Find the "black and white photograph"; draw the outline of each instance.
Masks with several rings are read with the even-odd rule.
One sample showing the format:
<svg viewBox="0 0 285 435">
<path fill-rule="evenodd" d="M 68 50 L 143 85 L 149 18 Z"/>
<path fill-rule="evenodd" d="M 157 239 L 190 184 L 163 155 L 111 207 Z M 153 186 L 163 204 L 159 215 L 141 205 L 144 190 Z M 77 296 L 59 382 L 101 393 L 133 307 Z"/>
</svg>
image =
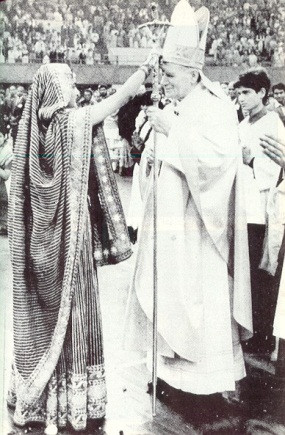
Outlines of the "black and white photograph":
<svg viewBox="0 0 285 435">
<path fill-rule="evenodd" d="M 0 0 L 0 395 L 0 435 L 285 435 L 285 0 L 21 0 Z"/>
</svg>

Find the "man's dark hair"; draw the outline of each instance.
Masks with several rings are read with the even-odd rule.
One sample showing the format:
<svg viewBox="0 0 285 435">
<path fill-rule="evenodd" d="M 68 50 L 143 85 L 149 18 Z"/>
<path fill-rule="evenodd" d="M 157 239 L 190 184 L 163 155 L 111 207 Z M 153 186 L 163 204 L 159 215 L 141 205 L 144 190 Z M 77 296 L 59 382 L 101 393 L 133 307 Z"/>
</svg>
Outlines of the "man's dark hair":
<svg viewBox="0 0 285 435">
<path fill-rule="evenodd" d="M 263 99 L 263 104 L 266 104 L 271 84 L 267 71 L 263 68 L 257 68 L 249 70 L 245 73 L 239 75 L 239 79 L 234 85 L 234 89 L 242 87 L 249 88 L 253 89 L 255 92 L 259 92 L 263 87 L 265 90 L 265 95 Z"/>
<path fill-rule="evenodd" d="M 280 82 L 281 83 L 276 84 L 272 86 L 272 91 L 273 93 L 276 89 L 285 91 L 285 84 Z"/>
</svg>

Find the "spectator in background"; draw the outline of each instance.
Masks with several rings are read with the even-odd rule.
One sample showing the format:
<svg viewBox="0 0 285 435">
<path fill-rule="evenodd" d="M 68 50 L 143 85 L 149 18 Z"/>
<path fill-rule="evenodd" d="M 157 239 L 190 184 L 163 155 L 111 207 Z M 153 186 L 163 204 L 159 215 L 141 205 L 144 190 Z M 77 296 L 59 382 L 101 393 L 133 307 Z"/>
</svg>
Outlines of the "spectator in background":
<svg viewBox="0 0 285 435">
<path fill-rule="evenodd" d="M 90 48 L 87 50 L 86 57 L 86 65 L 93 65 L 94 63 L 94 53 L 92 48 Z"/>
<path fill-rule="evenodd" d="M 28 64 L 29 62 L 29 54 L 27 46 L 24 42 L 22 45 L 22 63 L 24 64 Z"/>
<path fill-rule="evenodd" d="M 244 118 L 244 116 L 240 105 L 238 101 L 237 94 L 236 90 L 234 86 L 234 82 L 233 81 L 229 83 L 228 88 L 229 96 L 231 100 L 235 106 L 236 109 L 239 122 L 241 122 Z"/>
<path fill-rule="evenodd" d="M 93 103 L 92 100 L 93 92 L 90 88 L 83 90 L 83 97 L 81 100 L 80 99 L 78 104 L 81 108 L 82 107 L 94 104 Z"/>
<path fill-rule="evenodd" d="M 27 95 L 23 86 L 18 86 L 16 93 L 16 95 L 12 109 L 10 113 L 10 128 L 11 136 L 13 140 L 13 142 L 15 142 L 17 134 L 19 121 L 20 121 L 25 104 Z"/>
<path fill-rule="evenodd" d="M 278 104 L 278 105 L 276 108 L 276 110 L 280 117 L 280 118 L 285 126 L 285 84 L 283 83 L 278 83 L 272 87 L 273 95 Z"/>
<path fill-rule="evenodd" d="M 283 83 L 279 83 L 275 85 L 272 88 L 274 98 L 276 99 L 281 106 L 284 106 L 285 104 L 285 84 Z"/>
<path fill-rule="evenodd" d="M 34 47 L 34 51 L 36 56 L 36 60 L 42 62 L 43 58 L 46 53 L 46 45 L 44 41 L 43 42 L 43 37 L 42 37 L 35 43 Z"/>
<path fill-rule="evenodd" d="M 248 57 L 248 62 L 250 67 L 257 67 L 258 61 L 258 59 L 256 55 L 254 50 L 252 49 Z"/>
<path fill-rule="evenodd" d="M 4 132 L 0 129 L 0 235 L 7 235 L 7 223 L 8 201 L 8 194 L 7 189 L 5 184 L 8 180 L 10 176 L 11 168 L 11 148 L 9 143 L 8 137 L 5 137 Z"/>
<path fill-rule="evenodd" d="M 108 95 L 107 86 L 102 84 L 98 86 L 98 89 L 99 95 L 97 99 L 97 102 L 99 102 L 108 97 Z"/>
<path fill-rule="evenodd" d="M 0 131 L 5 135 L 7 134 L 9 129 L 8 130 L 9 114 L 9 109 L 6 102 L 5 96 L 5 92 L 6 91 L 2 90 L 0 92 Z"/>
</svg>

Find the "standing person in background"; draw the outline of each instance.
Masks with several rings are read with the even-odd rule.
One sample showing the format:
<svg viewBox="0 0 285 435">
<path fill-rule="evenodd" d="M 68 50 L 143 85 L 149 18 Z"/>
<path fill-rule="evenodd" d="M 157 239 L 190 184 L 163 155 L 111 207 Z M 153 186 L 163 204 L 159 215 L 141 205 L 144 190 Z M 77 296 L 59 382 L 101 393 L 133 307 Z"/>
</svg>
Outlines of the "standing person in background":
<svg viewBox="0 0 285 435">
<path fill-rule="evenodd" d="M 276 99 L 281 106 L 285 106 L 285 84 L 283 83 L 279 83 L 277 84 L 272 86 L 272 90 L 274 98 Z"/>
<path fill-rule="evenodd" d="M 9 109 L 7 103 L 7 102 L 5 99 L 5 92 L 6 91 L 2 90 L 0 92 L 0 130 L 4 135 L 7 134 L 8 130 L 9 116 Z"/>
<path fill-rule="evenodd" d="M 98 86 L 99 96 L 97 99 L 97 102 L 99 102 L 103 100 L 108 97 L 107 87 L 103 84 Z"/>
<path fill-rule="evenodd" d="M 285 84 L 283 83 L 278 83 L 272 87 L 272 90 L 274 98 L 276 99 L 278 103 L 278 108 L 277 106 L 276 111 L 279 115 L 285 127 Z"/>
<path fill-rule="evenodd" d="M 279 251 L 273 252 L 277 261 L 277 266 L 275 275 L 278 291 L 278 295 L 273 326 L 273 333 L 279 342 L 276 365 L 275 378 L 275 384 L 274 393 L 280 390 L 284 398 L 285 378 L 285 269 L 284 264 L 285 242 L 285 139 L 280 140 L 276 136 L 270 135 L 263 135 L 260 139 L 260 144 L 263 148 L 266 155 L 281 167 L 279 182 L 273 193 L 273 214 L 277 216 L 281 214 L 281 222 L 283 225 L 283 238 L 281 248 Z M 268 224 L 270 226 L 270 220 Z"/>
<path fill-rule="evenodd" d="M 147 76 L 153 62 L 151 54 L 149 60 L 132 75 L 116 94 L 98 104 L 81 108 L 75 108 L 77 92 L 73 75 L 69 67 L 63 64 L 49 64 L 41 66 L 35 75 L 20 123 L 15 147 L 9 216 L 9 233 L 11 257 L 13 272 L 14 334 L 14 356 L 12 380 L 8 398 L 9 405 L 14 408 L 14 422 L 22 427 L 31 422 L 40 422 L 47 426 L 46 433 L 57 434 L 57 427 L 64 428 L 69 424 L 77 431 L 84 431 L 88 421 L 100 422 L 105 414 L 106 396 L 105 373 L 101 319 L 96 268 L 100 265 L 117 263 L 129 257 L 131 253 L 125 220 L 108 154 L 101 123 L 105 117 L 114 112 L 134 95 Z"/>
<path fill-rule="evenodd" d="M 263 154 L 259 144 L 260 134 L 274 134 L 281 138 L 285 131 L 279 116 L 273 111 L 267 111 L 266 106 L 270 86 L 270 82 L 267 72 L 261 68 L 257 68 L 240 75 L 234 86 L 238 94 L 238 99 L 242 109 L 247 111 L 248 115 L 240 124 L 240 138 L 243 151 L 244 171 L 244 187 L 245 191 L 249 241 L 249 248 L 251 271 L 251 281 L 253 313 L 254 337 L 247 344 L 247 350 L 254 353 L 270 355 L 274 348 L 274 340 L 272 335 L 273 319 L 276 301 L 276 293 L 274 293 L 274 280 L 270 274 L 259 268 L 263 255 L 263 249 L 266 225 L 268 196 L 270 189 L 277 185 L 280 169 L 276 163 Z"/>
<path fill-rule="evenodd" d="M 92 100 L 93 93 L 91 89 L 90 88 L 83 90 L 83 96 L 81 100 L 80 98 L 79 105 L 81 107 L 83 107 L 94 104 L 93 103 Z"/>
<path fill-rule="evenodd" d="M 10 179 L 12 156 L 12 147 L 11 138 L 5 136 L 4 132 L 0 130 L 0 235 L 7 235 L 7 222 L 8 200 L 8 190 L 7 188 L 9 177 Z"/>
<path fill-rule="evenodd" d="M 16 93 L 16 97 L 10 113 L 10 120 L 9 118 L 11 130 L 10 128 L 10 130 L 13 141 L 15 143 L 16 138 L 18 130 L 18 125 L 22 115 L 24 108 L 26 100 L 26 96 L 25 89 L 23 86 L 18 86 Z"/>
<path fill-rule="evenodd" d="M 163 136 L 159 154 L 157 225 L 158 315 L 158 395 L 163 398 L 163 390 L 170 388 L 197 395 L 193 400 L 210 400 L 213 393 L 222 393 L 226 400 L 239 400 L 239 381 L 246 376 L 241 341 L 251 336 L 251 303 L 246 223 L 243 206 L 243 194 L 239 176 L 242 163 L 238 139 L 238 124 L 234 107 L 219 85 L 206 78 L 202 71 L 210 11 L 203 7 L 194 12 L 187 0 L 181 0 L 174 10 L 162 54 L 163 85 L 167 97 L 179 101 L 177 114 L 168 118 L 162 109 L 152 107 L 147 110 L 150 125 Z M 138 236 L 138 250 L 129 295 L 125 327 L 125 347 L 134 350 L 146 351 L 151 348 L 153 308 L 153 187 L 151 174 L 145 192 L 143 220 Z M 151 164 L 152 158 L 149 152 L 148 160 Z"/>
<path fill-rule="evenodd" d="M 241 122 L 244 118 L 244 116 L 240 105 L 237 98 L 237 94 L 235 89 L 234 87 L 234 83 L 233 81 L 229 83 L 228 88 L 229 97 L 230 97 L 236 109 L 239 122 Z"/>
<path fill-rule="evenodd" d="M 135 120 L 135 129 L 132 136 L 132 142 L 130 152 L 134 163 L 131 194 L 127 220 L 131 242 L 136 244 L 138 229 L 141 225 L 143 210 L 143 206 L 145 190 L 142 186 L 146 184 L 149 180 L 148 177 L 149 173 L 145 175 L 145 180 L 142 179 L 142 175 L 145 171 L 139 167 L 142 163 L 146 168 L 148 151 L 152 152 L 153 147 L 154 133 L 153 129 L 149 122 L 147 114 L 147 109 L 154 104 L 151 97 L 151 91 L 147 91 L 140 97 L 141 101 L 141 109 Z M 160 110 L 164 107 L 160 99 L 159 104 Z M 173 107 L 167 106 L 173 114 L 174 110 Z"/>
</svg>

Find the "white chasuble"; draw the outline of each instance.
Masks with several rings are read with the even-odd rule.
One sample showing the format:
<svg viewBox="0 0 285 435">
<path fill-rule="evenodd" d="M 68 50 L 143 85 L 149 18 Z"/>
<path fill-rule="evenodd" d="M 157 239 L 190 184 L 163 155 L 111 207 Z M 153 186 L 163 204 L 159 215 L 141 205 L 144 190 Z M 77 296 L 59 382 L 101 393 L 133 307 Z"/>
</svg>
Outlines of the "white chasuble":
<svg viewBox="0 0 285 435">
<path fill-rule="evenodd" d="M 243 206 L 235 213 L 237 202 L 242 200 L 237 173 L 242 161 L 238 141 L 236 120 L 229 103 L 210 92 L 200 84 L 180 103 L 178 117 L 174 120 L 164 148 L 160 147 L 160 158 L 162 163 L 158 179 L 158 338 L 159 347 L 158 376 L 174 387 L 197 394 L 208 394 L 236 388 L 234 382 L 245 375 L 239 332 L 247 339 L 252 333 L 246 220 Z M 143 222 L 139 232 L 137 256 L 128 301 L 124 342 L 126 348 L 140 351 L 149 349 L 151 344 L 153 293 L 153 233 L 152 226 L 153 204 L 153 190 L 151 175 L 145 197 Z M 239 266 L 233 258 L 233 237 Z"/>
</svg>

